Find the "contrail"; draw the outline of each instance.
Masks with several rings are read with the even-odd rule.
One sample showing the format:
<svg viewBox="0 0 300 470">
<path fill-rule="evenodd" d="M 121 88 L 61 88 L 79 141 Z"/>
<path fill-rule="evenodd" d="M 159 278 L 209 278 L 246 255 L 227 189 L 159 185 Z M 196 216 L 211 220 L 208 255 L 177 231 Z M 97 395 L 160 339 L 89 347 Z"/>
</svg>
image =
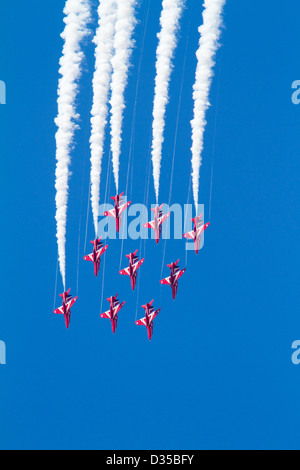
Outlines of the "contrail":
<svg viewBox="0 0 300 470">
<path fill-rule="evenodd" d="M 112 68 L 111 61 L 113 56 L 117 6 L 116 2 L 112 0 L 101 0 L 98 9 L 99 25 L 94 40 L 96 45 L 95 54 L 95 69 L 93 81 L 93 102 L 91 123 L 92 127 L 90 140 L 91 152 L 91 199 L 95 232 L 97 237 L 100 194 L 100 183 L 104 141 L 106 122 L 107 124 L 109 90 L 111 80 Z"/>
<path fill-rule="evenodd" d="M 198 61 L 196 73 L 196 80 L 193 88 L 194 110 L 194 117 L 191 122 L 192 128 L 192 167 L 193 189 L 194 201 L 197 213 L 201 160 L 202 162 L 203 139 L 206 122 L 205 115 L 207 110 L 210 105 L 209 100 L 209 95 L 213 74 L 213 68 L 215 64 L 215 56 L 219 45 L 218 41 L 221 33 L 223 7 L 224 7 L 226 0 L 204 0 L 203 23 L 199 29 L 200 37 L 199 48 L 197 52 L 197 59 Z"/>
<path fill-rule="evenodd" d="M 156 70 L 155 89 L 153 115 L 153 132 L 152 151 L 153 173 L 157 205 L 158 203 L 160 175 L 162 152 L 162 145 L 164 141 L 165 115 L 167 106 L 169 99 L 168 93 L 170 80 L 172 69 L 172 61 L 177 43 L 177 39 L 176 34 L 179 28 L 179 23 L 182 13 L 184 4 L 184 0 L 164 0 L 162 4 L 162 11 L 160 19 L 161 30 L 158 35 L 159 41 L 156 54 Z"/>
<path fill-rule="evenodd" d="M 113 168 L 117 194 L 119 186 L 119 163 L 122 135 L 123 112 L 125 107 L 124 94 L 128 78 L 128 72 L 130 64 L 130 59 L 133 46 L 133 41 L 132 36 L 136 22 L 135 17 L 135 10 L 136 0 L 116 0 L 117 6 L 117 12 L 116 31 L 114 41 L 115 54 L 112 60 L 112 66 L 113 72 L 111 86 L 111 98 L 110 102 L 111 106 L 111 147 L 113 163 Z"/>
<path fill-rule="evenodd" d="M 58 129 L 56 135 L 56 180 L 55 184 L 56 192 L 56 215 L 58 250 L 60 269 L 64 287 L 65 289 L 66 267 L 66 257 L 65 253 L 68 189 L 69 170 L 70 160 L 70 151 L 73 144 L 73 138 L 76 127 L 76 122 L 78 118 L 75 103 L 78 92 L 78 81 L 81 75 L 81 66 L 84 55 L 81 49 L 81 42 L 89 32 L 87 26 L 90 19 L 90 6 L 88 0 L 67 0 L 64 9 L 64 22 L 66 26 L 61 36 L 64 41 L 63 52 L 60 61 L 60 68 L 59 72 L 60 76 L 58 88 L 58 114 L 55 120 Z"/>
</svg>

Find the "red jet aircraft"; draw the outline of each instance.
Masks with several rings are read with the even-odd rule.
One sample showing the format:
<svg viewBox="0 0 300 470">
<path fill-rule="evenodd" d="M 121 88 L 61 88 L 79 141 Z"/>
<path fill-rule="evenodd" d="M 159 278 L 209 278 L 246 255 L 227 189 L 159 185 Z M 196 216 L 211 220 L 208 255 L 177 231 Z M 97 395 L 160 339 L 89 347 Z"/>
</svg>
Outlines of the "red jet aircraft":
<svg viewBox="0 0 300 470">
<path fill-rule="evenodd" d="M 92 261 L 94 264 L 94 268 L 95 276 L 97 277 L 99 272 L 101 261 L 101 256 L 104 254 L 108 247 L 108 245 L 104 246 L 104 245 L 101 241 L 101 236 L 100 238 L 90 242 L 93 246 L 93 253 L 90 254 L 84 257 L 84 260 L 88 261 Z"/>
<path fill-rule="evenodd" d="M 70 288 L 68 291 L 63 293 L 64 294 L 60 294 L 60 296 L 63 300 L 63 306 L 55 310 L 54 311 L 55 314 L 63 314 L 64 316 L 67 329 L 69 328 L 71 315 L 71 308 L 77 300 L 77 297 L 73 298 L 70 294 Z"/>
<path fill-rule="evenodd" d="M 117 295 L 107 299 L 107 300 L 110 304 L 110 309 L 99 316 L 102 318 L 106 318 L 111 320 L 112 328 L 113 333 L 117 332 L 116 331 L 118 319 L 118 314 L 125 304 L 125 301 L 121 303 L 120 302 L 117 298 L 118 294 Z"/>
<path fill-rule="evenodd" d="M 194 224 L 194 227 L 192 231 L 185 234 L 182 236 L 188 239 L 192 239 L 194 241 L 196 254 L 198 254 L 201 246 L 201 236 L 204 231 L 209 227 L 210 223 L 203 224 L 202 218 L 204 214 L 202 214 L 198 217 L 193 218 L 195 219 L 191 219 Z"/>
<path fill-rule="evenodd" d="M 115 208 L 111 210 L 107 211 L 104 212 L 104 216 L 111 217 L 115 218 L 116 222 L 116 229 L 118 233 L 119 233 L 121 222 L 121 214 L 128 208 L 131 203 L 131 201 L 128 202 L 122 205 L 122 197 L 124 194 L 124 192 L 119 195 L 114 196 L 116 197 L 111 197 L 112 201 L 113 199 L 115 203 Z"/>
<path fill-rule="evenodd" d="M 139 260 L 138 256 L 136 256 L 138 251 L 137 249 L 134 253 L 131 253 L 125 257 L 129 258 L 129 267 L 124 269 L 119 272 L 120 275 L 126 275 L 130 276 L 132 290 L 136 290 L 135 289 L 137 277 L 137 271 L 141 266 L 144 262 L 144 259 Z"/>
<path fill-rule="evenodd" d="M 158 244 L 161 236 L 162 228 L 162 223 L 166 221 L 170 215 L 170 212 L 164 215 L 163 216 L 162 210 L 163 204 L 160 206 L 158 206 L 153 209 L 150 210 L 154 212 L 154 218 L 152 221 L 145 224 L 144 225 L 145 228 L 149 228 L 154 230 L 155 232 L 155 239 L 157 244 Z"/>
<path fill-rule="evenodd" d="M 166 285 L 170 285 L 172 289 L 172 294 L 173 300 L 175 300 L 177 293 L 178 285 L 178 281 L 181 276 L 185 273 L 186 269 L 187 268 L 185 268 L 181 270 L 179 266 L 178 267 L 179 260 L 176 261 L 178 262 L 167 265 L 170 269 L 172 274 L 168 277 L 160 281 L 161 284 Z"/>
<path fill-rule="evenodd" d="M 151 302 L 146 304 L 141 307 L 145 309 L 145 317 L 135 322 L 136 325 L 146 326 L 149 340 L 151 341 L 153 333 L 153 322 L 157 315 L 160 313 L 161 309 L 159 309 L 155 311 L 153 306 L 152 308 L 153 301 L 153 299 Z"/>
</svg>

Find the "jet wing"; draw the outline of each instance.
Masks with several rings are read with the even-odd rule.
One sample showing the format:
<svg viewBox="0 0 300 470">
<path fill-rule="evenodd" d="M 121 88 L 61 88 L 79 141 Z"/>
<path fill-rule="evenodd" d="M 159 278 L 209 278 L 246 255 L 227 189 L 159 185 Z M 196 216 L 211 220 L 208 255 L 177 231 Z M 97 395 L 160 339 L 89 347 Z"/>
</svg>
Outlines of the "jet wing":
<svg viewBox="0 0 300 470">
<path fill-rule="evenodd" d="M 108 245 L 104 246 L 106 247 L 103 247 L 100 249 L 99 250 L 97 253 L 97 260 L 104 254 L 108 247 Z"/>
<path fill-rule="evenodd" d="M 99 316 L 102 318 L 109 319 L 111 319 L 110 312 L 111 311 L 108 311 L 103 313 Z"/>
<path fill-rule="evenodd" d="M 170 215 L 170 213 L 168 213 L 164 215 L 158 219 L 158 221 L 159 225 L 160 225 L 168 219 Z"/>
<path fill-rule="evenodd" d="M 171 277 L 168 277 L 160 281 L 161 284 L 166 285 L 171 285 Z"/>
<path fill-rule="evenodd" d="M 190 231 L 192 232 L 189 232 L 185 234 L 183 234 L 183 237 L 189 239 L 193 239 L 193 241 L 195 237 L 194 232 L 195 231 Z"/>
<path fill-rule="evenodd" d="M 179 281 L 177 280 L 185 273 L 186 269 L 187 268 L 185 268 L 181 270 L 176 273 L 175 277 L 175 281 Z"/>
<path fill-rule="evenodd" d="M 125 302 L 123 302 L 115 306 L 113 310 L 113 314 L 114 316 L 118 314 L 118 312 L 122 309 L 125 304 Z"/>
<path fill-rule="evenodd" d="M 131 201 L 128 202 L 119 207 L 119 214 L 121 214 L 128 208 L 131 203 Z"/>
<path fill-rule="evenodd" d="M 66 304 L 67 309 L 69 309 L 74 305 L 77 300 L 77 297 L 76 297 L 72 299 Z"/>
<path fill-rule="evenodd" d="M 149 316 L 149 318 L 150 322 L 154 322 L 153 321 L 160 312 L 161 309 L 159 309 L 157 310 Z"/>
<path fill-rule="evenodd" d="M 195 250 L 198 251 L 200 250 L 201 246 L 201 237 L 199 234 L 195 240 Z"/>
<path fill-rule="evenodd" d="M 143 225 L 144 228 L 155 229 L 154 221 L 150 222 L 148 222 Z"/>
<path fill-rule="evenodd" d="M 153 313 L 154 311 L 154 307 L 150 307 L 149 312 L 148 311 L 149 315 Z"/>
<path fill-rule="evenodd" d="M 208 222 L 207 224 L 203 225 L 197 229 L 197 237 L 198 237 L 208 228 L 209 224 Z"/>
<path fill-rule="evenodd" d="M 146 319 L 145 317 L 135 322 L 136 325 L 142 326 L 146 326 L 147 322 L 146 324 Z"/>
<path fill-rule="evenodd" d="M 126 268 L 122 270 L 118 273 L 121 275 L 126 275 L 130 276 L 130 268 Z"/>
<path fill-rule="evenodd" d="M 106 211 L 104 212 L 104 216 L 109 217 L 117 218 L 116 217 L 116 213 L 115 209 L 111 209 L 113 210 Z"/>
<path fill-rule="evenodd" d="M 64 307 L 61 307 L 59 308 L 55 310 L 54 309 L 54 314 L 63 314 L 64 313 L 63 308 Z"/>
<path fill-rule="evenodd" d="M 135 273 L 141 266 L 144 262 L 144 259 L 143 259 L 141 260 L 140 260 L 136 263 L 133 265 L 133 272 Z"/>
<path fill-rule="evenodd" d="M 87 261 L 93 261 L 91 262 L 95 261 L 93 259 L 93 254 L 88 254 L 90 255 L 84 256 L 84 260 Z"/>
</svg>

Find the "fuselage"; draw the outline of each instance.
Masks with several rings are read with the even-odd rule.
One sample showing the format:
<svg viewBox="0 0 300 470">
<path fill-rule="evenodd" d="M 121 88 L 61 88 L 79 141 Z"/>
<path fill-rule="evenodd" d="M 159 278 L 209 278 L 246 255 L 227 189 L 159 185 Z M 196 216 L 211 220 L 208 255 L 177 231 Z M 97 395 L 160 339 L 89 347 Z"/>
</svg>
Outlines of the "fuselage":
<svg viewBox="0 0 300 470">
<path fill-rule="evenodd" d="M 94 272 L 96 277 L 98 276 L 100 268 L 100 258 L 99 260 L 94 262 Z"/>
<path fill-rule="evenodd" d="M 119 211 L 120 201 L 120 197 L 118 196 L 116 196 L 115 203 L 115 208 L 116 218 L 115 216 L 116 223 L 116 227 L 117 233 L 119 233 L 120 227 L 120 216 Z"/>
<path fill-rule="evenodd" d="M 147 327 L 147 331 L 149 340 L 151 341 L 153 333 L 153 323 L 152 323 L 148 326 Z"/>
<path fill-rule="evenodd" d="M 68 296 L 64 294 L 63 295 L 63 314 L 64 316 L 67 329 L 69 328 L 70 323 L 71 311 L 69 307 L 67 306 Z"/>
<path fill-rule="evenodd" d="M 149 316 L 149 307 L 147 304 L 145 316 L 146 322 L 146 326 L 149 340 L 151 341 L 153 333 L 153 321 L 150 321 Z"/>
<path fill-rule="evenodd" d="M 207 223 L 203 225 L 203 224 L 197 227 L 195 223 L 194 232 L 194 238 L 195 248 L 196 254 L 198 254 L 201 247 L 201 237 L 205 230 L 209 227 L 210 223 L 209 222 Z"/>
<path fill-rule="evenodd" d="M 65 321 L 67 329 L 69 328 L 70 324 L 71 313 L 69 310 L 68 312 L 64 314 Z"/>
<path fill-rule="evenodd" d="M 193 240 L 195 245 L 195 249 L 196 255 L 198 255 L 200 247 L 201 239 L 201 237 L 199 242 L 199 237 L 197 235 L 197 231 L 196 227 L 194 227 L 193 234 Z"/>
<path fill-rule="evenodd" d="M 118 319 L 118 315 L 116 313 L 114 316 L 113 311 L 113 310 L 111 307 L 110 311 L 111 309 L 111 318 L 112 332 L 115 334 L 117 326 Z"/>
<path fill-rule="evenodd" d="M 93 256 L 94 268 L 95 276 L 97 277 L 99 273 L 101 262 L 101 258 L 99 255 L 99 253 L 102 247 L 103 247 L 103 243 L 100 242 L 101 238 L 100 240 L 96 240 L 94 241 Z"/>
<path fill-rule="evenodd" d="M 172 294 L 173 300 L 175 300 L 177 293 L 178 285 L 178 281 L 176 281 L 176 273 L 174 271 L 174 267 L 171 272 L 170 281 L 171 282 Z"/>
<path fill-rule="evenodd" d="M 199 226 L 200 219 L 199 221 L 198 218 L 194 218 L 196 219 L 193 219 L 194 223 L 192 234 L 191 233 L 195 246 L 195 251 L 197 256 L 198 254 L 200 249 L 201 241 L 201 235 L 202 231 L 199 232 L 199 234 L 198 236 L 198 232 L 201 226 Z"/>
<path fill-rule="evenodd" d="M 97 248 L 98 247 L 94 246 L 93 254 L 94 260 L 94 268 L 95 276 L 97 277 L 99 272 L 101 260 L 100 255 L 99 258 L 97 252 Z"/>
<path fill-rule="evenodd" d="M 116 298 L 111 298 L 110 300 L 109 298 L 110 306 L 110 316 L 112 328 L 113 333 L 117 332 L 116 331 L 118 319 L 118 315 L 116 312 L 114 315 L 114 310 L 116 306 L 115 303 Z"/>
<path fill-rule="evenodd" d="M 137 321 L 136 320 L 136 325 L 142 326 L 146 326 L 149 340 L 151 341 L 153 333 L 153 324 L 154 320 L 160 312 L 160 309 L 156 310 L 154 308 L 152 305 L 153 303 L 153 299 L 151 302 L 144 305 L 142 305 L 142 307 L 145 311 L 145 316 L 141 319 Z"/>
<path fill-rule="evenodd" d="M 67 306 L 68 298 L 68 294 L 66 293 L 64 293 L 62 297 L 63 301 L 63 308 L 64 316 L 68 311 L 69 310 Z"/>
<path fill-rule="evenodd" d="M 129 262 L 130 276 L 132 290 L 135 290 L 136 283 L 137 277 L 137 272 L 134 272 L 133 266 L 134 264 L 134 255 L 132 254 L 131 253 Z"/>
<path fill-rule="evenodd" d="M 176 275 L 179 270 L 179 268 L 177 268 L 177 263 L 173 263 L 170 265 L 169 266 L 171 270 L 170 278 L 170 282 L 172 291 L 172 296 L 173 300 L 175 300 L 177 293 L 178 286 L 178 282 L 176 279 Z"/>
<path fill-rule="evenodd" d="M 100 265 L 100 257 L 98 261 L 97 258 L 97 249 L 98 245 L 96 241 L 94 243 L 93 254 L 94 272 L 96 277 L 98 276 Z"/>
<path fill-rule="evenodd" d="M 120 218 L 118 208 L 116 208 L 116 228 L 118 234 L 120 230 Z"/>
<path fill-rule="evenodd" d="M 159 218 L 161 217 L 162 213 L 159 207 L 157 207 L 156 209 L 155 207 L 154 218 L 154 223 L 155 239 L 157 244 L 158 244 L 161 237 L 162 227 L 160 223 L 159 225 Z"/>
</svg>

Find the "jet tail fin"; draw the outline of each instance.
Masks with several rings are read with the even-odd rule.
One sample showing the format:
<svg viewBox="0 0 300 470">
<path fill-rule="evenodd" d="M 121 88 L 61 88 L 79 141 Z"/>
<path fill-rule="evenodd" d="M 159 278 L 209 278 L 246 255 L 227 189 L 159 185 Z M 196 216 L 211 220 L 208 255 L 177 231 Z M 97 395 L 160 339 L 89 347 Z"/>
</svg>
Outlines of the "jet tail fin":
<svg viewBox="0 0 300 470">
<path fill-rule="evenodd" d="M 123 192 L 119 195 L 117 195 L 113 197 L 110 198 L 115 201 L 119 198 L 120 201 L 121 199 L 121 198 L 124 194 L 124 192 Z"/>
<path fill-rule="evenodd" d="M 176 267 L 178 266 L 179 260 L 179 259 L 174 263 L 166 265 L 168 266 L 166 267 L 172 268 L 172 264 Z"/>
<path fill-rule="evenodd" d="M 147 305 L 151 307 L 154 301 L 154 298 L 149 304 L 143 305 L 142 304 L 142 308 L 146 309 L 147 307 Z"/>
<path fill-rule="evenodd" d="M 130 257 L 132 254 L 134 258 L 137 254 L 138 250 L 138 248 L 136 251 L 125 256 L 129 259 L 130 259 Z"/>
<path fill-rule="evenodd" d="M 71 290 L 71 289 L 70 287 L 68 291 L 63 293 L 63 294 L 59 294 L 59 295 L 62 299 L 64 296 L 64 294 L 65 294 L 69 295 Z"/>
<path fill-rule="evenodd" d="M 102 237 L 102 236 L 99 238 L 95 238 L 97 239 L 89 242 L 93 245 L 94 245 L 95 242 L 95 240 L 98 245 L 101 241 Z"/>
<path fill-rule="evenodd" d="M 162 211 L 162 209 L 164 205 L 164 204 L 159 205 L 161 206 L 156 206 L 156 207 L 151 209 L 151 211 L 155 213 L 155 212 L 158 207 L 159 211 Z"/>
<path fill-rule="evenodd" d="M 203 212 L 200 216 L 196 216 L 196 217 L 191 219 L 192 221 L 193 222 L 197 224 L 199 222 L 200 222 L 203 217 Z"/>
<path fill-rule="evenodd" d="M 118 296 L 118 292 L 115 296 L 112 296 L 112 298 L 107 298 L 107 302 L 108 300 L 109 302 L 113 299 L 114 300 L 116 300 Z"/>
</svg>

